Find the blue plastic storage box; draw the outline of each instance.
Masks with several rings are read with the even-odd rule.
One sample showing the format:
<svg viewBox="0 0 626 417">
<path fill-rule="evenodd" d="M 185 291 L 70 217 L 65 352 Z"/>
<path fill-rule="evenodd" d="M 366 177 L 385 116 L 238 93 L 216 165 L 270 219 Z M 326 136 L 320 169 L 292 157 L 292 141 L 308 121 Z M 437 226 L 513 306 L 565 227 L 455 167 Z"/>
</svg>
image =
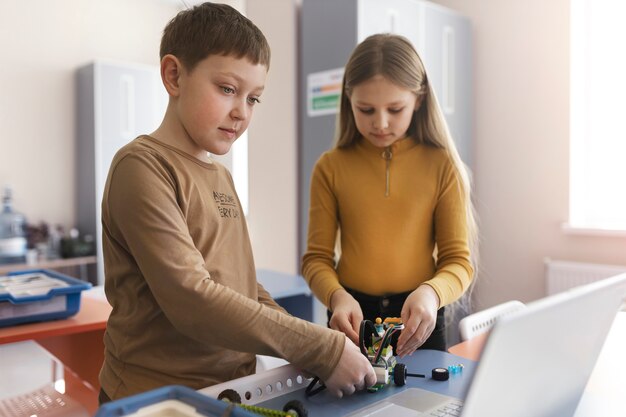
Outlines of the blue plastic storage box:
<svg viewBox="0 0 626 417">
<path fill-rule="evenodd" d="M 80 307 L 81 291 L 89 289 L 92 284 L 53 271 L 42 269 L 10 272 L 7 276 L 0 276 L 0 327 L 4 327 L 19 324 L 65 318 L 69 317 L 77 313 Z"/>
<path fill-rule="evenodd" d="M 171 385 L 104 404 L 98 409 L 95 417 L 175 417 L 218 417 L 227 415 L 233 417 L 259 417 L 258 414 L 254 414 L 225 402 L 199 393 L 187 387 L 176 385 Z"/>
</svg>

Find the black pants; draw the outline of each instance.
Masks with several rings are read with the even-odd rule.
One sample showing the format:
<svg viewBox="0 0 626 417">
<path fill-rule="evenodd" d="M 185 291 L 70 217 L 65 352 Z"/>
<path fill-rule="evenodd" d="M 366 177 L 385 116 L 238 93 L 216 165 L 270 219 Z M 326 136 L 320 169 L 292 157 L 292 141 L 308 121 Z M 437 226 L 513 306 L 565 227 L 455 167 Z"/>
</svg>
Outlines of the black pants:
<svg viewBox="0 0 626 417">
<path fill-rule="evenodd" d="M 98 401 L 100 406 L 101 405 L 105 403 L 111 402 L 111 400 L 101 387 L 99 392 L 99 396 Z"/>
<path fill-rule="evenodd" d="M 402 308 L 405 301 L 411 292 L 409 292 L 387 296 L 374 296 L 366 294 L 347 288 L 344 289 L 353 296 L 360 305 L 363 313 L 364 319 L 374 322 L 377 317 L 384 319 L 388 317 L 400 317 Z M 445 307 L 438 309 L 435 328 L 430 336 L 426 341 L 419 349 L 428 349 L 446 351 L 445 321 L 444 317 Z M 399 333 L 395 333 L 392 337 L 392 344 L 395 353 Z M 327 312 L 329 326 L 329 324 L 332 313 L 329 309 Z"/>
</svg>

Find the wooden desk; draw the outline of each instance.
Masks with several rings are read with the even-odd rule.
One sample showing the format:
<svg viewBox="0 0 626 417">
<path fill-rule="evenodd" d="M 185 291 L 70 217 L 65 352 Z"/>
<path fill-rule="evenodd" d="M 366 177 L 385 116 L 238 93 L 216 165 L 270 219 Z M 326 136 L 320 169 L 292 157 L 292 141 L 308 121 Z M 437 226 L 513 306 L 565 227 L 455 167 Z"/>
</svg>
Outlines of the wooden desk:
<svg viewBox="0 0 626 417">
<path fill-rule="evenodd" d="M 34 340 L 56 357 L 85 381 L 92 385 L 94 389 L 99 390 L 98 374 L 104 358 L 103 337 L 109 315 L 112 307 L 104 301 L 92 298 L 85 294 L 90 291 L 85 291 L 81 298 L 81 305 L 77 314 L 67 319 L 13 326 L 0 329 L 0 344 L 29 340 Z"/>
<path fill-rule="evenodd" d="M 607 416 L 622 416 L 624 408 L 623 401 L 625 390 L 621 377 L 626 374 L 626 311 L 622 311 L 617 314 L 587 385 L 576 412 L 575 417 L 582 417 L 602 415 Z M 472 360 L 478 360 L 489 334 L 483 333 L 469 340 L 450 347 L 448 351 L 453 354 Z"/>
<path fill-rule="evenodd" d="M 458 356 L 473 360 L 478 362 L 480 355 L 488 337 L 489 332 L 485 332 L 474 337 L 473 338 L 453 346 L 448 349 L 448 352 Z"/>
<path fill-rule="evenodd" d="M 64 365 L 65 393 L 80 403 L 92 414 L 96 411 L 98 404 L 98 393 L 100 388 L 98 377 L 104 358 L 104 351 L 103 338 L 106 324 L 112 308 L 106 301 L 91 297 L 90 293 L 98 293 L 98 288 L 82 292 L 80 309 L 77 314 L 67 319 L 28 324 L 17 325 L 0 329 L 0 344 L 5 344 L 22 341 L 33 340 L 48 351 Z"/>
</svg>

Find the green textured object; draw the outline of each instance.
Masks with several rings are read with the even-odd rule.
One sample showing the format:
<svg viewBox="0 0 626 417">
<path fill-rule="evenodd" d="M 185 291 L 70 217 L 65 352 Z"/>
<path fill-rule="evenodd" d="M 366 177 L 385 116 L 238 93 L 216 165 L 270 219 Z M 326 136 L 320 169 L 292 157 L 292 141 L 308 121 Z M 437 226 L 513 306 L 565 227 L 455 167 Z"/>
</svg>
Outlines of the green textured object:
<svg viewBox="0 0 626 417">
<path fill-rule="evenodd" d="M 386 386 L 385 384 L 376 384 L 372 386 L 367 388 L 367 391 L 371 393 L 372 393 L 376 392 L 380 390 Z"/>
<path fill-rule="evenodd" d="M 235 390 L 227 389 L 220 393 L 217 398 L 226 402 L 228 402 L 253 413 L 268 417 L 307 417 L 308 413 L 303 405 L 300 401 L 294 400 L 287 402 L 283 408 L 283 410 L 276 410 L 252 405 L 242 404 L 240 395 Z"/>
</svg>

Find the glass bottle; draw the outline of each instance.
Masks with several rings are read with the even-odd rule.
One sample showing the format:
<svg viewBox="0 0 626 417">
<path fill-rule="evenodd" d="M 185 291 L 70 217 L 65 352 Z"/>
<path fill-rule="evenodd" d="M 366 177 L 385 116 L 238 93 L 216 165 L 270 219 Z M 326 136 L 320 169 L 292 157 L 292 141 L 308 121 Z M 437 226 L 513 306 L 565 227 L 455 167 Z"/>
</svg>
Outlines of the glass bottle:
<svg viewBox="0 0 626 417">
<path fill-rule="evenodd" d="M 15 263 L 21 263 L 25 262 L 25 257 L 27 248 L 26 229 L 26 224 L 25 217 L 21 214 L 14 211 L 12 205 L 12 192 L 9 187 L 5 187 L 3 199 L 3 207 L 0 213 L 0 264 Z"/>
</svg>

